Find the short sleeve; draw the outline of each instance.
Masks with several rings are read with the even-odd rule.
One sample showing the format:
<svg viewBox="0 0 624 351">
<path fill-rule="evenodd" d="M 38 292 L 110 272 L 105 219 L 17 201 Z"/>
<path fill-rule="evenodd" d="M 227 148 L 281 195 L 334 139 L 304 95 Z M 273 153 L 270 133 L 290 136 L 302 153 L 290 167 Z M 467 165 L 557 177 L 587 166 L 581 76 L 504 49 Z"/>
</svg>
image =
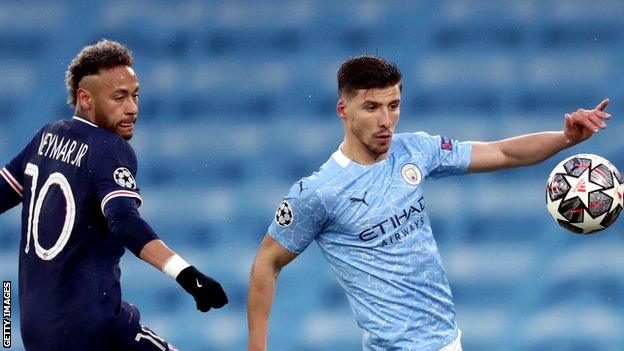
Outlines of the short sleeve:
<svg viewBox="0 0 624 351">
<path fill-rule="evenodd" d="M 103 145 L 99 152 L 93 154 L 89 160 L 90 178 L 91 187 L 97 196 L 99 202 L 103 213 L 106 205 L 110 200 L 119 197 L 125 197 L 134 198 L 139 206 L 142 202 L 139 190 L 136 183 L 137 165 L 137 161 L 136 156 L 130 145 L 125 141 L 119 138 L 107 145 Z"/>
<path fill-rule="evenodd" d="M 326 217 L 326 210 L 318 195 L 315 191 L 304 191 L 301 196 L 300 186 L 297 182 L 291 189 L 289 193 L 283 200 L 276 210 L 273 220 L 268 231 L 269 235 L 281 245 L 288 250 L 295 253 L 302 253 L 310 243 L 315 240 L 318 235 L 322 230 Z"/>
<path fill-rule="evenodd" d="M 432 136 L 423 132 L 410 134 L 413 143 L 417 143 L 428 156 L 429 163 L 428 167 L 427 178 L 435 179 L 455 175 L 461 175 L 467 172 L 471 160 L 472 144 L 466 141 L 461 142 L 442 136 Z"/>
</svg>

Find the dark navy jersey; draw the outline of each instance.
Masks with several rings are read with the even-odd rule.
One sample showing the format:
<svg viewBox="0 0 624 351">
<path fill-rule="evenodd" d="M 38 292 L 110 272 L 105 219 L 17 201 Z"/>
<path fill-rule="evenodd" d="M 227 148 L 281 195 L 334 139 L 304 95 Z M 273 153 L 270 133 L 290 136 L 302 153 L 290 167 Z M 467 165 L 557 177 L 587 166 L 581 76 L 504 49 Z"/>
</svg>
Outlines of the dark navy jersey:
<svg viewBox="0 0 624 351">
<path fill-rule="evenodd" d="M 22 199 L 22 231 L 19 264 L 19 296 L 22 335 L 25 347 L 29 350 L 83 349 L 90 350 L 99 348 L 110 338 L 109 331 L 120 316 L 121 301 L 119 260 L 125 251 L 123 245 L 109 234 L 103 210 L 107 202 L 116 197 L 134 198 L 140 204 L 141 199 L 135 181 L 137 166 L 136 157 L 130 145 L 120 137 L 78 117 L 47 125 L 39 131 L 25 149 L 0 171 L 0 175 Z"/>
</svg>

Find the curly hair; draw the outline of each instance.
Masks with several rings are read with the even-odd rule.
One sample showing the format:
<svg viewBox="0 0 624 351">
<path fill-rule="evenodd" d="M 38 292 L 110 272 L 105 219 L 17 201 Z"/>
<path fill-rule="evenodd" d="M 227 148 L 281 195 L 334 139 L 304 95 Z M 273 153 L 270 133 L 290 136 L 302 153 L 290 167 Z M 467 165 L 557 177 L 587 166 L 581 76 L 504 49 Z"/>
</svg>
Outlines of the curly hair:
<svg viewBox="0 0 624 351">
<path fill-rule="evenodd" d="M 377 56 L 363 55 L 347 59 L 341 66 L 337 74 L 338 86 L 339 94 L 344 94 L 351 97 L 355 95 L 356 90 L 363 89 L 384 88 L 389 87 L 401 82 L 402 78 L 402 74 L 396 64 Z"/>
<path fill-rule="evenodd" d="M 133 57 L 131 51 L 123 45 L 115 41 L 106 39 L 102 39 L 95 44 L 86 46 L 77 54 L 68 67 L 65 76 L 65 82 L 68 93 L 67 103 L 72 107 L 76 107 L 76 94 L 79 83 L 83 77 L 90 75 L 98 74 L 101 69 L 107 69 L 119 66 L 132 66 L 133 62 Z"/>
</svg>

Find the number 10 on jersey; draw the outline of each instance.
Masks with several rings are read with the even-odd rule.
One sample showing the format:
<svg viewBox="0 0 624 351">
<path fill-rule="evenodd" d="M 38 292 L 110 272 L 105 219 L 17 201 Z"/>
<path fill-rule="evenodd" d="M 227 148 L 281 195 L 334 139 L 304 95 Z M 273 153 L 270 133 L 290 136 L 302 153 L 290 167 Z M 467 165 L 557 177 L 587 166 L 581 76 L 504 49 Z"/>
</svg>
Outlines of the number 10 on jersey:
<svg viewBox="0 0 624 351">
<path fill-rule="evenodd" d="M 66 177 L 62 174 L 58 172 L 52 173 L 47 179 L 37 195 L 37 184 L 39 176 L 39 169 L 37 165 L 28 163 L 25 172 L 26 175 L 32 177 L 31 194 L 28 212 L 27 238 L 24 252 L 29 253 L 31 237 L 32 235 L 36 254 L 43 260 L 49 261 L 58 255 L 66 245 L 70 237 L 75 222 L 76 208 L 75 200 L 69 183 Z M 38 239 L 39 235 L 39 220 L 41 215 L 43 203 L 48 192 L 52 185 L 57 185 L 63 195 L 66 205 L 66 213 L 61 232 L 57 240 L 53 246 L 48 249 L 43 248 L 40 244 Z"/>
</svg>

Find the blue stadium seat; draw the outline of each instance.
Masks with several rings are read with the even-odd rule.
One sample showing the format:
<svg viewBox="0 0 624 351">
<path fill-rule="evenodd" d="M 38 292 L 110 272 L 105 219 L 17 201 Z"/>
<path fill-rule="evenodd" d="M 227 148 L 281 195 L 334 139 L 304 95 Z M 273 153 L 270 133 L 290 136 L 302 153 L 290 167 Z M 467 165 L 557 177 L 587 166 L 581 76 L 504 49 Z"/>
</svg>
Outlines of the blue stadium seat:
<svg viewBox="0 0 624 351">
<path fill-rule="evenodd" d="M 292 184 L 317 169 L 342 141 L 342 123 L 336 116 L 336 69 L 345 58 L 361 54 L 379 54 L 397 62 L 404 72 L 401 132 L 422 130 L 463 140 L 495 140 L 522 133 L 561 129 L 563 113 L 594 106 L 604 97 L 612 97 L 610 129 L 540 165 L 490 174 L 451 178 L 426 184 L 425 196 L 432 225 L 455 298 L 458 321 L 464 332 L 463 345 L 465 350 L 620 350 L 624 281 L 619 221 L 610 230 L 587 237 L 569 234 L 555 224 L 544 207 L 544 183 L 557 161 L 574 153 L 589 152 L 604 155 L 624 171 L 624 156 L 617 138 L 622 134 L 621 103 L 622 2 L 608 0 L 565 2 L 548 0 L 535 4 L 481 0 L 425 2 L 333 1 L 254 1 L 176 2 L 139 0 L 120 7 L 87 2 L 61 3 L 4 1 L 0 8 L 0 67 L 0 158 L 6 163 L 42 125 L 73 113 L 65 102 L 64 69 L 78 48 L 104 36 L 124 42 L 134 51 L 141 88 L 141 114 L 135 138 L 131 142 L 139 158 L 139 183 L 145 203 L 140 212 L 168 244 L 191 262 L 222 281 L 232 300 L 226 308 L 204 315 L 195 311 L 194 302 L 170 279 L 128 253 L 122 262 L 123 296 L 140 306 L 144 322 L 184 350 L 240 350 L 246 347 L 245 302 L 250 266 L 277 206 Z M 352 317 L 345 296 L 315 244 L 281 272 L 271 321 L 270 348 L 277 350 L 349 350 L 361 348 L 361 333 Z M 0 215 L 0 274 L 17 283 L 20 210 Z M 14 318 L 14 349 L 22 351 L 18 320 Z"/>
</svg>

